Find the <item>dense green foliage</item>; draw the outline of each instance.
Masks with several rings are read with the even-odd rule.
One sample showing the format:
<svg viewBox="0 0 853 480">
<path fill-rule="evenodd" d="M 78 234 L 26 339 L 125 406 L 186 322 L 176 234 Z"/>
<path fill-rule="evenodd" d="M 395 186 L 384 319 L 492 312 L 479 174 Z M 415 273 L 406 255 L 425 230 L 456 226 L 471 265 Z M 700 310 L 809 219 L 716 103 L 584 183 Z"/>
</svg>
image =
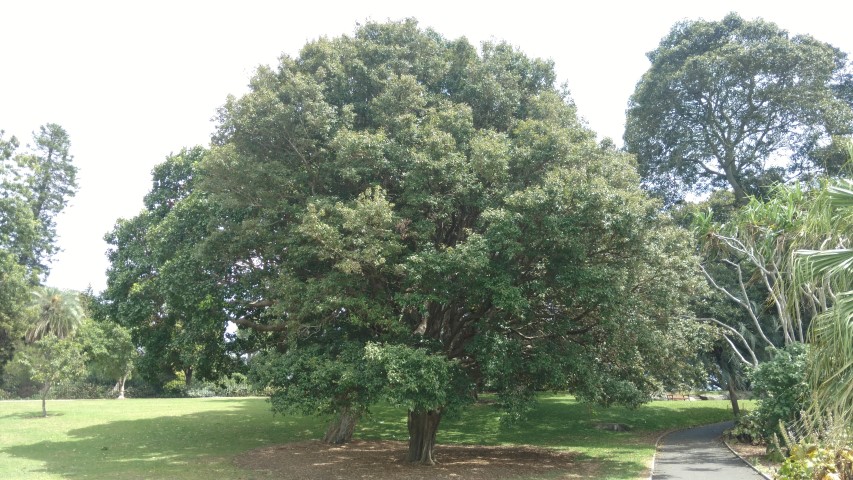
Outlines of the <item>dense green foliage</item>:
<svg viewBox="0 0 853 480">
<path fill-rule="evenodd" d="M 821 480 L 825 479 L 840 480 L 853 480 L 853 449 L 847 448 L 836 449 L 823 447 L 815 444 L 797 445 L 792 448 L 791 454 L 784 462 L 780 468 L 776 477 L 777 480 Z"/>
<path fill-rule="evenodd" d="M 656 49 L 648 54 L 651 66 L 638 84 L 629 104 L 625 140 L 628 151 L 637 155 L 640 172 L 646 185 L 669 202 L 680 200 L 688 193 L 702 193 L 717 188 L 731 188 L 739 205 L 745 204 L 749 195 L 762 196 L 762 188 L 785 179 L 786 175 L 838 170 L 845 158 L 837 158 L 838 148 L 827 147 L 834 137 L 853 134 L 853 105 L 846 96 L 853 82 L 846 54 L 827 44 L 805 35 L 791 36 L 776 25 L 759 19 L 748 21 L 733 13 L 718 21 L 686 21 L 676 24 Z M 787 161 L 788 172 L 778 163 L 779 158 Z"/>
<path fill-rule="evenodd" d="M 53 334 L 59 338 L 65 338 L 71 336 L 84 320 L 84 309 L 81 303 L 79 293 L 73 291 L 63 290 L 51 287 L 37 287 L 31 291 L 31 300 L 28 311 L 30 326 L 26 336 L 27 342 L 33 342 L 47 335 Z"/>
<path fill-rule="evenodd" d="M 785 348 L 777 350 L 771 359 L 763 362 L 750 374 L 754 396 L 758 401 L 757 409 L 750 413 L 758 424 L 762 438 L 769 440 L 774 434 L 781 438 L 780 428 L 790 428 L 800 417 L 801 413 L 808 408 L 811 394 L 811 390 L 806 379 L 806 364 L 808 352 L 807 345 L 800 343 L 793 343 Z"/>
<path fill-rule="evenodd" d="M 88 360 L 87 367 L 91 376 L 98 380 L 115 382 L 120 398 L 124 398 L 124 389 L 126 380 L 130 377 L 137 354 L 136 346 L 133 344 L 129 330 L 114 322 L 87 320 L 77 333 L 77 340 L 81 344 Z"/>
<path fill-rule="evenodd" d="M 31 344 L 27 344 L 16 353 L 13 362 L 18 364 L 25 370 L 29 372 L 29 378 L 39 386 L 42 403 L 42 415 L 47 417 L 46 400 L 51 388 L 61 382 L 69 382 L 83 375 L 85 371 L 85 355 L 79 345 L 70 338 L 60 338 L 51 333 L 44 336 Z"/>
<path fill-rule="evenodd" d="M 809 338 L 814 347 L 811 352 L 809 381 L 815 392 L 816 407 L 823 412 L 827 412 L 847 425 L 853 425 L 853 366 L 853 297 L 853 255 L 849 235 L 853 218 L 853 183 L 848 179 L 841 179 L 828 186 L 823 192 L 822 201 L 814 203 L 811 213 L 813 229 L 824 237 L 819 250 L 801 251 L 802 269 L 801 284 L 806 285 L 817 283 L 826 285 L 831 303 L 830 308 L 814 319 L 809 332 Z"/>
<path fill-rule="evenodd" d="M 31 287 L 48 274 L 50 260 L 57 250 L 56 242 L 55 219 L 76 191 L 76 167 L 72 164 L 69 135 L 57 124 L 46 124 L 33 134 L 33 144 L 21 152 L 19 140 L 13 136 L 6 139 L 0 129 L 0 374 L 29 327 L 25 313 Z"/>
<path fill-rule="evenodd" d="M 502 43 L 486 43 L 480 53 L 464 39 L 450 40 L 408 21 L 360 26 L 352 37 L 316 40 L 305 46 L 297 58 L 283 57 L 276 68 L 261 67 L 251 81 L 249 94 L 225 102 L 211 149 L 184 151 L 154 170 L 154 184 L 140 216 L 121 222 L 107 238 L 113 247 L 106 299 L 111 317 L 131 328 L 134 340 L 144 348 L 140 372 L 214 375 L 222 373 L 227 351 L 264 350 L 256 380 L 266 380 L 289 410 L 360 414 L 379 398 L 410 407 L 411 437 L 425 441 L 413 460 L 430 463 L 431 439 L 443 414 L 472 401 L 482 389 L 497 392 L 500 403 L 514 413 L 524 412 L 537 389 L 568 390 L 593 403 L 639 405 L 662 388 L 694 380 L 693 355 L 701 343 L 686 317 L 686 297 L 696 285 L 688 235 L 660 215 L 660 206 L 642 193 L 631 157 L 595 140 L 595 134 L 583 126 L 567 93 L 556 88 L 553 66 Z M 221 340 L 228 321 L 240 328 L 231 342 Z"/>
<path fill-rule="evenodd" d="M 106 238 L 114 248 L 109 254 L 112 267 L 108 273 L 108 288 L 103 294 L 104 303 L 98 314 L 102 319 L 116 322 L 130 330 L 133 342 L 143 350 L 137 361 L 137 369 L 141 378 L 158 388 L 174 378 L 176 372 L 181 372 L 188 387 L 196 374 L 201 379 L 215 379 L 234 370 L 236 361 L 226 355 L 230 345 L 223 341 L 227 318 L 223 313 L 226 291 L 222 288 L 220 272 L 208 270 L 212 266 L 199 250 L 199 245 L 206 237 L 217 215 L 201 194 L 191 195 L 196 179 L 196 167 L 206 150 L 196 147 L 171 156 L 153 170 L 152 189 L 144 198 L 145 210 L 131 220 L 120 220 Z"/>
</svg>

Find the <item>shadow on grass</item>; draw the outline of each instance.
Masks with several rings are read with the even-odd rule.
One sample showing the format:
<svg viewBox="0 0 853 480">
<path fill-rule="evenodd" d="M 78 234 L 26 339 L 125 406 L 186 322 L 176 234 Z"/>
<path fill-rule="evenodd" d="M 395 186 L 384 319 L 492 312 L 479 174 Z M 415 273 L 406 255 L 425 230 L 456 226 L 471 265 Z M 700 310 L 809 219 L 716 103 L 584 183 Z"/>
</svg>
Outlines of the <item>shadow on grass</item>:
<svg viewBox="0 0 853 480">
<path fill-rule="evenodd" d="M 232 460 L 243 452 L 259 447 L 320 438 L 325 426 L 322 419 L 296 416 L 272 416 L 267 403 L 259 399 L 229 399 L 207 411 L 171 416 L 167 410 L 151 418 L 115 421 L 64 431 L 69 439 L 0 448 L 1 453 L 42 462 L 42 472 L 65 477 L 90 478 L 180 478 L 185 479 L 242 478 L 256 478 L 254 473 L 236 470 Z M 443 444 L 528 445 L 574 451 L 579 461 L 599 463 L 604 472 L 624 472 L 626 478 L 635 478 L 646 466 L 657 433 L 669 429 L 725 421 L 725 410 L 718 406 L 703 407 L 692 402 L 670 402 L 634 410 L 589 408 L 560 396 L 544 396 L 527 419 L 514 425 L 505 425 L 500 422 L 498 409 L 493 405 L 475 405 L 457 417 L 444 420 L 439 431 L 437 452 Z M 405 411 L 380 405 L 357 428 L 355 437 L 365 439 L 407 440 Z M 608 432 L 595 429 L 595 423 L 618 422 L 633 426 L 632 432 Z M 24 414 L 14 414 L 21 419 L 34 418 Z"/>
<path fill-rule="evenodd" d="M 572 451 L 579 454 L 579 460 L 599 462 L 607 474 L 619 473 L 619 478 L 635 478 L 642 473 L 651 457 L 655 441 L 660 434 L 669 430 L 714 423 L 730 419 L 731 415 L 726 408 L 727 402 L 654 402 L 636 409 L 590 407 L 563 395 L 541 395 L 534 410 L 524 420 L 509 425 L 501 423 L 499 407 L 487 403 L 474 405 L 457 417 L 442 420 L 437 439 L 439 452 L 442 443 L 493 445 L 528 445 Z M 388 409 L 375 409 L 370 421 L 362 423 L 357 434 L 363 438 L 391 439 L 406 440 L 405 413 Z M 598 423 L 625 423 L 633 429 L 629 432 L 602 431 L 596 428 Z"/>
<path fill-rule="evenodd" d="M 15 413 L 4 415 L 0 415 L 0 419 L 5 418 L 30 419 L 46 419 L 56 417 L 61 417 L 65 415 L 63 412 L 59 412 L 53 413 L 49 411 L 45 417 L 41 412 L 25 412 Z"/>
<path fill-rule="evenodd" d="M 43 441 L 31 444 L 0 448 L 0 452 L 13 456 L 39 461 L 44 466 L 38 471 L 64 477 L 85 478 L 206 478 L 230 478 L 235 470 L 232 464 L 233 457 L 245 451 L 267 445 L 315 438 L 322 433 L 322 423 L 316 419 L 297 417 L 273 417 L 267 404 L 257 399 L 244 401 L 228 399 L 229 406 L 234 408 L 171 416 L 167 410 L 161 416 L 134 420 L 122 420 L 65 431 L 68 439 L 59 441 Z"/>
</svg>

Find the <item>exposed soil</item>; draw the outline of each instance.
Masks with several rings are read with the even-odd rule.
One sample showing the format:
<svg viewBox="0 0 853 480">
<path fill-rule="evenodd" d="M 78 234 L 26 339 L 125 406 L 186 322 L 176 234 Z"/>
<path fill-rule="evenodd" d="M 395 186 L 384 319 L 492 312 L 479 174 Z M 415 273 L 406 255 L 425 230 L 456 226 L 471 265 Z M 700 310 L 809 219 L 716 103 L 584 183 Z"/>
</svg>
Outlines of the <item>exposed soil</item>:
<svg viewBox="0 0 853 480">
<path fill-rule="evenodd" d="M 404 460 L 408 444 L 403 442 L 383 441 L 357 441 L 341 446 L 331 446 L 318 441 L 285 444 L 257 449 L 238 456 L 235 462 L 238 467 L 248 470 L 259 478 L 281 478 L 290 480 L 383 479 L 402 479 L 421 480 L 442 479 L 491 480 L 539 477 L 558 479 L 597 479 L 598 464 L 588 461 L 579 461 L 577 454 L 532 447 L 438 445 L 435 451 L 436 466 L 424 466 L 408 464 Z"/>
<path fill-rule="evenodd" d="M 767 447 L 764 445 L 753 445 L 746 443 L 742 443 L 735 441 L 727 441 L 727 443 L 737 454 L 764 473 L 773 476 L 778 470 L 782 463 L 769 460 L 766 453 Z"/>
</svg>

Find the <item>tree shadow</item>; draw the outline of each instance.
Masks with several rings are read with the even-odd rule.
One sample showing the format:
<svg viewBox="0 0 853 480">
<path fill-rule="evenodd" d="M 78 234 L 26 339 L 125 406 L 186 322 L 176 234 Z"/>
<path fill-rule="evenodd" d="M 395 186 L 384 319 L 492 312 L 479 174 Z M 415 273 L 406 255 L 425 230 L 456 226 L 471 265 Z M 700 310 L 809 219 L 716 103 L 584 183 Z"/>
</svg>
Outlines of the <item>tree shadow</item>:
<svg viewBox="0 0 853 480">
<path fill-rule="evenodd" d="M 63 412 L 55 412 L 55 413 L 48 411 L 47 416 L 43 416 L 43 414 L 39 411 L 34 411 L 32 412 L 22 412 L 9 414 L 0 416 L 0 418 L 6 418 L 29 419 L 47 419 L 53 417 L 61 417 L 65 415 Z"/>
<path fill-rule="evenodd" d="M 231 478 L 236 471 L 233 462 L 234 455 L 261 446 L 315 438 L 322 433 L 322 424 L 315 419 L 296 417 L 275 417 L 257 408 L 258 400 L 239 402 L 229 398 L 230 405 L 239 404 L 238 408 L 217 410 L 174 416 L 164 411 L 162 416 L 135 420 L 122 420 L 75 429 L 68 431 L 66 440 L 40 442 L 0 448 L 1 453 L 41 462 L 42 467 L 35 472 L 74 478 L 173 478 L 192 479 Z"/>
<path fill-rule="evenodd" d="M 41 462 L 40 472 L 64 477 L 87 478 L 173 478 L 209 480 L 213 478 L 265 478 L 262 473 L 239 470 L 234 463 L 234 457 L 252 449 L 296 441 L 315 440 L 322 436 L 326 424 L 322 418 L 272 415 L 267 404 L 256 399 L 222 399 L 223 407 L 185 415 L 171 415 L 166 411 L 155 417 L 133 420 L 121 420 L 74 429 L 65 433 L 68 438 L 0 448 L 1 453 Z M 495 405 L 476 405 L 457 416 L 443 421 L 439 433 L 437 449 L 439 455 L 443 444 L 492 445 L 515 444 L 551 448 L 575 452 L 578 461 L 600 463 L 603 472 L 640 472 L 644 469 L 658 432 L 688 423 L 685 419 L 695 419 L 695 424 L 710 423 L 720 416 L 720 407 L 670 406 L 664 409 L 597 409 L 591 411 L 555 398 L 543 397 L 528 419 L 515 424 L 500 423 Z M 405 441 L 407 437 L 405 411 L 381 405 L 357 427 L 355 438 Z M 597 422 L 625 423 L 634 427 L 632 432 L 605 432 L 594 428 Z M 9 415 L 23 419 L 35 418 L 25 413 Z"/>
</svg>

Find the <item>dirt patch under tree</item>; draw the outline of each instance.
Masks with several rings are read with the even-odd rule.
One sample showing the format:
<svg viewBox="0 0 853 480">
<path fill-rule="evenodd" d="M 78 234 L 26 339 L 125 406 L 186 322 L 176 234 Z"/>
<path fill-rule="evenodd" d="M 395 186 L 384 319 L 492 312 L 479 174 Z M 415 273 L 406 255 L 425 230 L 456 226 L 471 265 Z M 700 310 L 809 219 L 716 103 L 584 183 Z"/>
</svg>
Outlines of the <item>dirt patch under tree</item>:
<svg viewBox="0 0 853 480">
<path fill-rule="evenodd" d="M 597 478 L 598 465 L 586 459 L 582 460 L 576 454 L 541 448 L 518 446 L 479 446 L 439 445 L 435 452 L 436 466 L 411 465 L 403 461 L 408 447 L 405 442 L 383 441 L 355 441 L 338 447 L 316 441 L 284 444 L 257 449 L 238 456 L 235 462 L 238 467 L 251 471 L 260 477 L 285 478 L 289 480 L 384 479 L 409 479 L 414 480 L 443 479 L 490 480 L 543 477 L 551 479 L 586 479 Z"/>
</svg>

